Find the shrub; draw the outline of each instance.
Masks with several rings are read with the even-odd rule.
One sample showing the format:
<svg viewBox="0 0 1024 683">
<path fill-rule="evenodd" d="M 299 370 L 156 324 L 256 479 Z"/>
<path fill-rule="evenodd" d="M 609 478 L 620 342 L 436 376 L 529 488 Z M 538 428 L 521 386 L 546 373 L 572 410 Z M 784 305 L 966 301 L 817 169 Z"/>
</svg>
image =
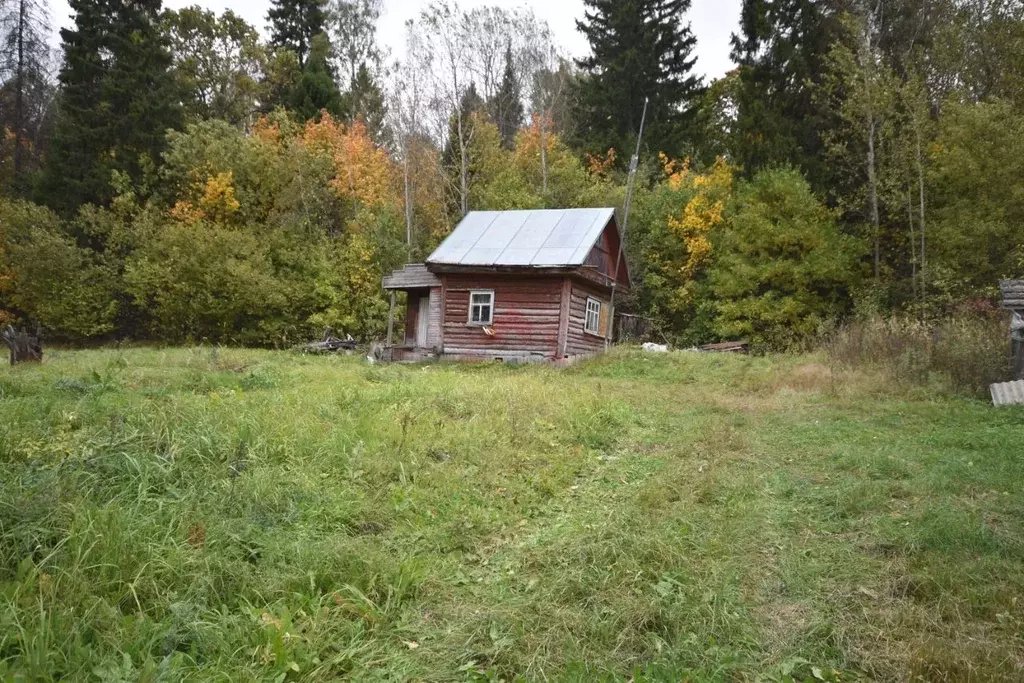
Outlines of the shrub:
<svg viewBox="0 0 1024 683">
<path fill-rule="evenodd" d="M 825 344 L 825 349 L 833 363 L 848 367 L 871 366 L 881 368 L 897 382 L 924 385 L 938 377 L 947 382 L 953 391 L 966 395 L 984 397 L 991 383 L 1010 380 L 1008 327 L 999 315 L 962 314 L 931 324 L 901 317 L 864 319 L 852 322 L 833 333 Z"/>
<path fill-rule="evenodd" d="M 845 312 L 850 305 L 848 290 L 857 281 L 859 256 L 863 253 L 863 244 L 839 231 L 834 214 L 814 196 L 807 181 L 796 171 L 781 169 L 761 172 L 752 181 L 742 184 L 730 207 L 728 225 L 719 231 L 716 242 L 719 253 L 711 269 L 710 284 L 717 311 L 713 326 L 721 338 L 746 338 L 755 344 L 781 349 L 802 345 L 816 334 L 821 325 Z"/>
</svg>

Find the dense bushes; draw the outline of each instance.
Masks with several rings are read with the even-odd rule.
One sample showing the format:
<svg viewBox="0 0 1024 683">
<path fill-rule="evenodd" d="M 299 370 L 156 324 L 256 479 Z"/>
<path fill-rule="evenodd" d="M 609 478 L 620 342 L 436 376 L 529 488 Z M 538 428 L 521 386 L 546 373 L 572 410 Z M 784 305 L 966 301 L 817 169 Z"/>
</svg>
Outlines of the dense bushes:
<svg viewBox="0 0 1024 683">
<path fill-rule="evenodd" d="M 170 135 L 168 150 L 154 188 L 134 187 L 124 181 L 110 209 L 85 205 L 73 220 L 63 220 L 48 210 L 28 202 L 0 200 L 0 273 L 9 272 L 0 288 L 0 309 L 13 319 L 38 320 L 52 338 L 73 342 L 117 336 L 173 342 L 202 341 L 257 345 L 284 345 L 315 335 L 327 325 L 364 338 L 381 332 L 386 310 L 379 278 L 405 258 L 404 229 L 396 201 L 396 174 L 390 159 L 366 137 L 365 127 L 343 127 L 329 118 L 301 127 L 281 117 L 264 120 L 252 136 L 219 121 L 207 121 Z"/>
</svg>

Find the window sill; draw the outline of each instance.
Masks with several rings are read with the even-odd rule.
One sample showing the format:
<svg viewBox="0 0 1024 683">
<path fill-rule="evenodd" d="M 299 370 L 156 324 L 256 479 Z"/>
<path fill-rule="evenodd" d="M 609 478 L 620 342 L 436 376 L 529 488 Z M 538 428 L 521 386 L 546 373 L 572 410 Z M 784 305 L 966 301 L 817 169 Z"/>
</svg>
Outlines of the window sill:
<svg viewBox="0 0 1024 683">
<path fill-rule="evenodd" d="M 584 331 L 584 335 L 604 340 L 607 337 L 598 333 L 585 330 Z"/>
<path fill-rule="evenodd" d="M 489 327 L 493 327 L 493 322 L 480 323 L 474 322 L 468 322 L 465 327 L 478 328 Z"/>
</svg>

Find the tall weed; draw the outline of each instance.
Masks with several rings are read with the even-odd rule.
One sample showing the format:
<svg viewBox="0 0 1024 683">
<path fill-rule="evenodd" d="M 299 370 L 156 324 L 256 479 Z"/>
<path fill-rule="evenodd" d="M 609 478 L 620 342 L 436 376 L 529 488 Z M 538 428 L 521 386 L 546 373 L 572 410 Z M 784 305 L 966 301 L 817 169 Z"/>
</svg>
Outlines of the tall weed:
<svg viewBox="0 0 1024 683">
<path fill-rule="evenodd" d="M 868 318 L 852 322 L 832 333 L 825 341 L 824 348 L 833 364 L 849 368 L 869 366 L 884 369 L 896 383 L 926 385 L 937 380 L 946 384 L 954 393 L 979 397 L 986 396 L 989 384 L 1010 379 L 1008 326 L 1000 316 L 988 314 L 960 314 L 935 323 L 927 323 L 904 317 Z"/>
</svg>

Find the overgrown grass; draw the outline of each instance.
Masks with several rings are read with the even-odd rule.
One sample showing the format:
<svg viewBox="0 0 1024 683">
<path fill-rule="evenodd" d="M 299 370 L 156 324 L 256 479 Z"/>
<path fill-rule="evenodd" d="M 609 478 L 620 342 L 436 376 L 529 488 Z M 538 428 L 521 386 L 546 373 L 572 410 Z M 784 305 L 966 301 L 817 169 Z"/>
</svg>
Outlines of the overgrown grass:
<svg viewBox="0 0 1024 683">
<path fill-rule="evenodd" d="M 0 369 L 0 680 L 510 680 L 613 681 L 850 679 L 1009 680 L 1023 676 L 1024 494 L 1020 445 L 1024 440 L 1024 411 L 895 385 L 885 376 L 830 368 L 814 357 L 747 358 L 679 353 L 651 356 L 625 350 L 562 372 L 543 367 L 367 366 L 357 358 L 310 358 L 282 353 L 196 349 L 54 352 L 44 366 Z"/>
<path fill-rule="evenodd" d="M 825 344 L 825 350 L 833 363 L 848 368 L 867 367 L 887 373 L 893 381 L 921 386 L 943 385 L 967 396 L 985 397 L 990 384 L 1010 380 L 1009 326 L 1000 314 L 986 313 L 953 317 L 937 323 L 925 323 L 907 318 L 877 318 L 852 322 L 832 334 Z"/>
</svg>

